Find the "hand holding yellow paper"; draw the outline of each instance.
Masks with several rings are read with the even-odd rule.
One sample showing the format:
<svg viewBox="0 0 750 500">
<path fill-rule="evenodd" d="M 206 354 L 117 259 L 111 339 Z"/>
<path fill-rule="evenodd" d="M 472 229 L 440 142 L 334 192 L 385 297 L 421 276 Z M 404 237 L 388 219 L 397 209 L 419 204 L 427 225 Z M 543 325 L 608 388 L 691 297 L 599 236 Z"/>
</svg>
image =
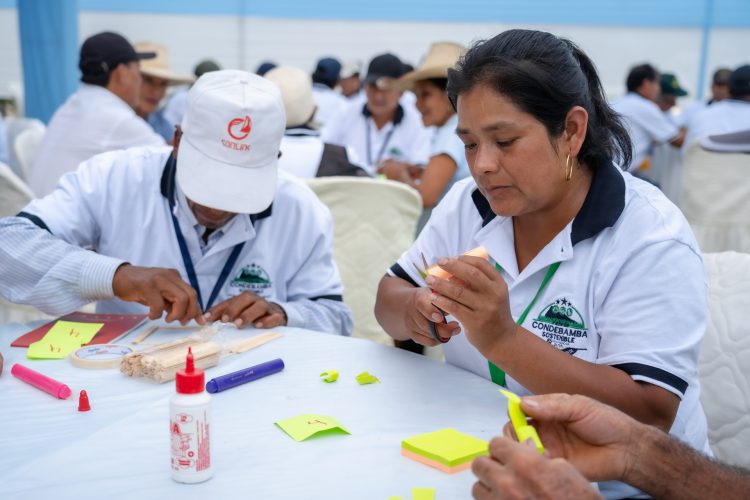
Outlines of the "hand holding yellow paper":
<svg viewBox="0 0 750 500">
<path fill-rule="evenodd" d="M 516 394 L 504 389 L 498 389 L 508 400 L 508 410 L 512 424 L 519 442 L 524 442 L 529 439 L 533 441 L 537 449 L 540 453 L 544 453 L 544 448 L 538 435 L 535 428 L 528 424 L 525 415 L 520 407 L 521 400 Z"/>
<path fill-rule="evenodd" d="M 339 433 L 352 434 L 345 428 L 333 417 L 313 414 L 304 414 L 299 416 L 294 417 L 275 422 L 276 425 L 296 441 L 299 442 L 305 440 L 314 435 Z"/>
<path fill-rule="evenodd" d="M 29 345 L 27 352 L 27 358 L 32 359 L 62 359 L 75 350 L 90 342 L 99 330 L 103 327 L 104 323 L 82 323 L 62 321 L 57 321 L 42 339 Z"/>
</svg>

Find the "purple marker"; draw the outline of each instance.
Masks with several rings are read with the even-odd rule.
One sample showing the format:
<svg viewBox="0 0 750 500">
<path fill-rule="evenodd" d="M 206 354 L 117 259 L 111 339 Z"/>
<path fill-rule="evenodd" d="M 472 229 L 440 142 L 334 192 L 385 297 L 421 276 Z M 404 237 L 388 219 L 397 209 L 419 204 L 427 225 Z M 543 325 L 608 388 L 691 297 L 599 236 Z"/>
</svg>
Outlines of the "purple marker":
<svg viewBox="0 0 750 500">
<path fill-rule="evenodd" d="M 283 360 L 279 358 L 254 366 L 240 370 L 209 380 L 206 384 L 206 390 L 210 393 L 217 393 L 254 380 L 276 373 L 283 370 L 285 366 Z"/>
</svg>

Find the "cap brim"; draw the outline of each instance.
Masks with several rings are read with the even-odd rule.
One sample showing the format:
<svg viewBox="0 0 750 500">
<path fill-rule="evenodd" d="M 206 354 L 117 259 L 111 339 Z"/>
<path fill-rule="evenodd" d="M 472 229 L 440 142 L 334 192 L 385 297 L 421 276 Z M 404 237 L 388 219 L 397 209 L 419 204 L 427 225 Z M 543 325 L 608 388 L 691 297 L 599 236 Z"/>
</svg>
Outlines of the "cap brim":
<svg viewBox="0 0 750 500">
<path fill-rule="evenodd" d="M 156 58 L 157 55 L 156 52 L 136 52 L 136 59 L 138 60 L 151 59 Z"/>
<path fill-rule="evenodd" d="M 141 74 L 150 76 L 167 80 L 169 85 L 187 84 L 192 83 L 196 80 L 193 76 L 185 75 L 178 75 L 168 70 L 163 70 L 152 68 L 145 68 L 141 67 Z"/>
<path fill-rule="evenodd" d="M 179 144 L 177 160 L 177 182 L 187 198 L 199 204 L 211 208 L 234 213 L 249 214 L 260 213 L 270 206 L 275 196 L 278 172 L 277 160 L 261 167 L 241 167 L 216 160 L 205 155 L 192 146 L 184 135 Z"/>
</svg>

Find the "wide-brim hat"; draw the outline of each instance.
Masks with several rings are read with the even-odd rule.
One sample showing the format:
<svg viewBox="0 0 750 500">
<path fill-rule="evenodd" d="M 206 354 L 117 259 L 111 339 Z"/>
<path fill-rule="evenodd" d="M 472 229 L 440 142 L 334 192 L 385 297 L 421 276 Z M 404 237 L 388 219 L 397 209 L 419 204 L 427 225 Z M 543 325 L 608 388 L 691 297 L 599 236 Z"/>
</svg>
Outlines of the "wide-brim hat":
<svg viewBox="0 0 750 500">
<path fill-rule="evenodd" d="M 190 75 L 181 75 L 174 72 L 171 68 L 169 62 L 168 49 L 163 45 L 151 42 L 139 42 L 134 45 L 137 52 L 148 52 L 156 54 L 154 58 L 142 60 L 140 64 L 140 72 L 144 75 L 146 75 L 167 80 L 169 85 L 176 85 L 193 83 L 196 79 Z"/>
<path fill-rule="evenodd" d="M 224 70 L 206 73 L 197 80 L 188 93 L 186 111 L 181 124 L 182 133 L 177 152 L 177 182 L 187 198 L 201 205 L 228 212 L 250 214 L 263 212 L 272 204 L 276 190 L 280 145 L 285 129 L 285 115 L 282 97 L 276 85 L 260 76 L 237 70 Z"/>
<path fill-rule="evenodd" d="M 454 67 L 466 50 L 464 46 L 460 44 L 452 42 L 436 42 L 431 45 L 420 66 L 416 69 L 405 74 L 396 81 L 397 85 L 403 88 L 412 88 L 415 82 L 425 80 L 436 78 L 447 78 L 448 70 Z"/>
<path fill-rule="evenodd" d="M 265 74 L 264 77 L 274 83 L 280 90 L 286 114 L 286 128 L 293 128 L 313 124 L 313 128 L 319 126 L 312 121 L 316 106 L 313 94 L 312 80 L 309 74 L 301 69 L 290 66 L 278 66 Z"/>
</svg>

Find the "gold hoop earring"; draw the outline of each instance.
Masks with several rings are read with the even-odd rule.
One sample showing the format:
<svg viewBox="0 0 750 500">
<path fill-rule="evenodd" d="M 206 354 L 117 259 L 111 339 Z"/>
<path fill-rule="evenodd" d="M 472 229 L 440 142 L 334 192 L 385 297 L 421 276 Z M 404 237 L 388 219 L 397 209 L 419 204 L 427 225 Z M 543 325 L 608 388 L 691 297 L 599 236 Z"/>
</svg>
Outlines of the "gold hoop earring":
<svg viewBox="0 0 750 500">
<path fill-rule="evenodd" d="M 574 159 L 568 154 L 566 159 L 565 174 L 565 179 L 566 181 L 570 181 L 573 175 Z"/>
</svg>

